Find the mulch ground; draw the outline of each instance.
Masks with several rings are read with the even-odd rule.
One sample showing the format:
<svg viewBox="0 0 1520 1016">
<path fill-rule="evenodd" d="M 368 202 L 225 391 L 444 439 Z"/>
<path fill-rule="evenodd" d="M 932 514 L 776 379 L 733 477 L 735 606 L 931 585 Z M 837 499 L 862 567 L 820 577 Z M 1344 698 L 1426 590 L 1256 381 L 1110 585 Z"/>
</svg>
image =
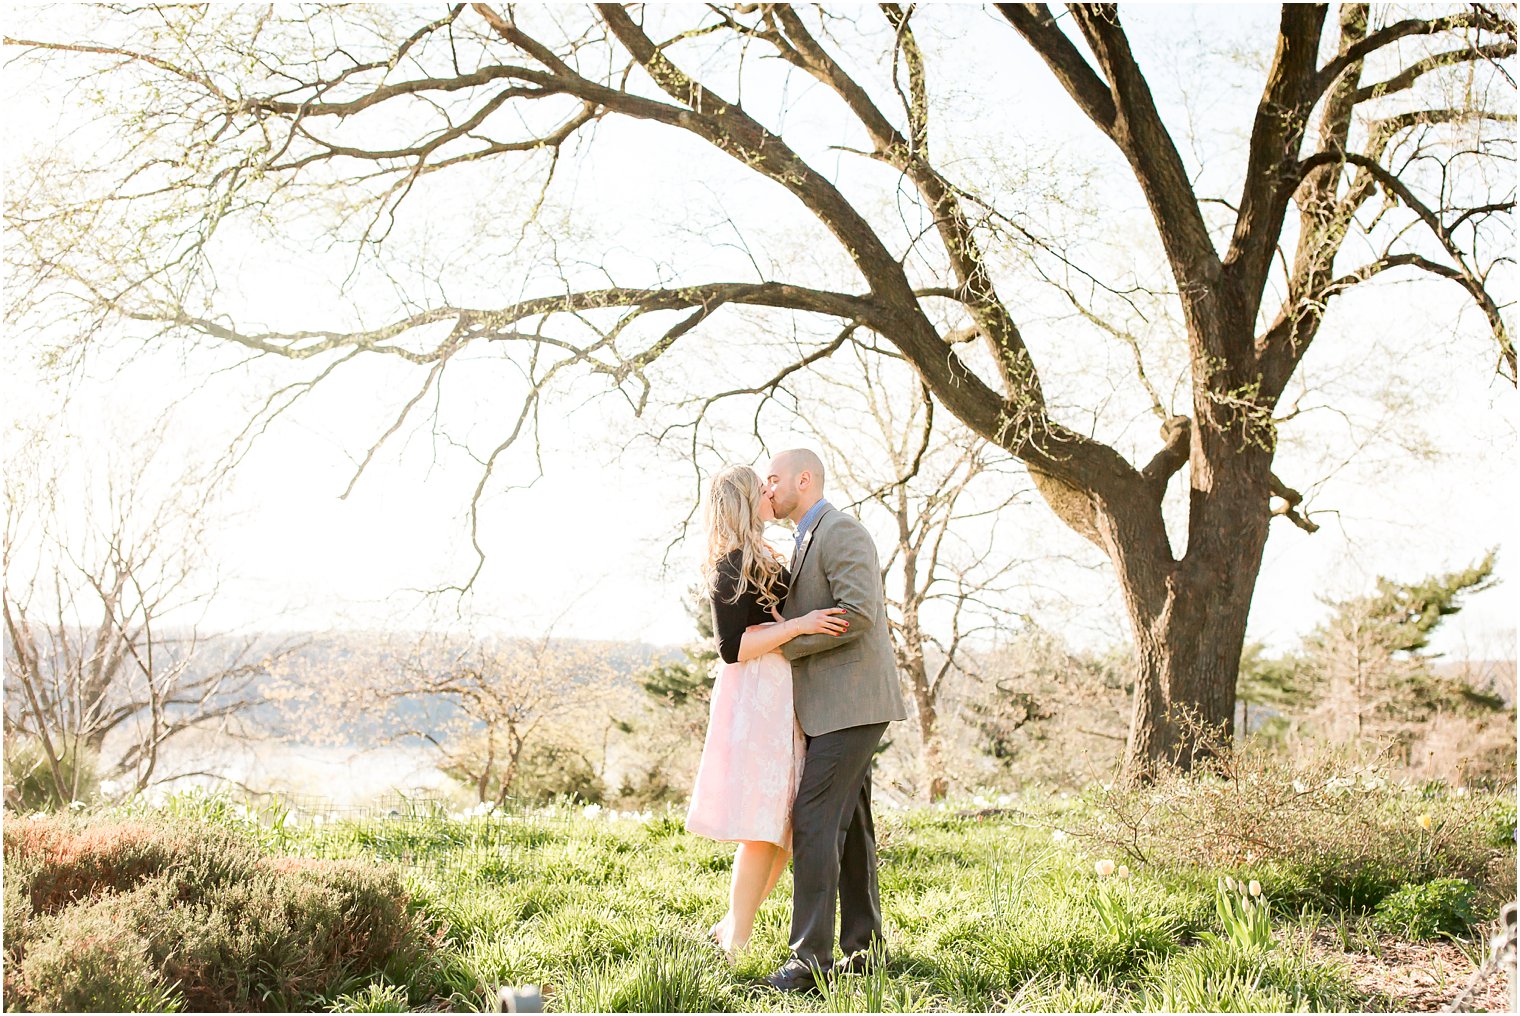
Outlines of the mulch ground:
<svg viewBox="0 0 1520 1016">
<path fill-rule="evenodd" d="M 1459 945 L 1451 942 L 1410 943 L 1391 938 L 1379 938 L 1376 950 L 1345 951 L 1334 931 L 1318 929 L 1311 940 L 1312 949 L 1323 958 L 1341 960 L 1350 971 L 1353 980 L 1366 999 L 1367 1011 L 1410 1012 L 1440 1012 L 1467 988 L 1477 967 Z M 1463 1008 L 1466 1012 L 1510 1012 L 1510 970 L 1500 970 L 1474 989 Z"/>
</svg>

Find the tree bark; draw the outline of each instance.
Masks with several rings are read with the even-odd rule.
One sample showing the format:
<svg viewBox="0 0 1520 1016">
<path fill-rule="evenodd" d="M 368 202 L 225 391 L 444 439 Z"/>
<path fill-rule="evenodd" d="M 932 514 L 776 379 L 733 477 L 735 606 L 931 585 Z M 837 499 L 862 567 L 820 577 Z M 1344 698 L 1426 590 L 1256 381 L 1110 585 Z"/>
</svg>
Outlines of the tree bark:
<svg viewBox="0 0 1520 1016">
<path fill-rule="evenodd" d="M 1173 557 L 1160 508 L 1165 488 L 1158 483 L 1112 503 L 1094 503 L 1098 542 L 1107 551 L 1116 569 L 1135 645 L 1134 697 L 1125 768 L 1129 776 L 1145 779 L 1164 763 L 1187 770 L 1233 740 L 1236 688 L 1247 621 L 1270 523 L 1271 440 L 1259 427 L 1254 407 L 1225 404 L 1206 391 L 1195 408 L 1204 425 L 1190 427 L 1188 545 L 1180 560 Z"/>
<path fill-rule="evenodd" d="M 943 771 L 942 752 L 936 704 L 930 688 L 921 647 L 917 647 L 916 660 L 909 664 L 908 675 L 913 693 L 920 743 L 921 793 L 930 804 L 944 799 L 948 790 L 948 782 Z"/>
</svg>

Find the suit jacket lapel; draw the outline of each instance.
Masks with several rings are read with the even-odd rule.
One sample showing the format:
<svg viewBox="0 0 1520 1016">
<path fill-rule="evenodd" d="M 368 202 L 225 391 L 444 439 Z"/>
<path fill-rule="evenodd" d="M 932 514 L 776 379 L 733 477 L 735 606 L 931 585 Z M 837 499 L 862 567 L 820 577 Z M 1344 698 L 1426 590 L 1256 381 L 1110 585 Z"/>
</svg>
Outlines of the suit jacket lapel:
<svg viewBox="0 0 1520 1016">
<path fill-rule="evenodd" d="M 828 515 L 832 508 L 824 511 L 814 523 L 805 537 L 797 560 L 791 569 L 794 588 L 801 571 L 802 566 L 806 559 L 811 546 L 823 521 Z"/>
</svg>

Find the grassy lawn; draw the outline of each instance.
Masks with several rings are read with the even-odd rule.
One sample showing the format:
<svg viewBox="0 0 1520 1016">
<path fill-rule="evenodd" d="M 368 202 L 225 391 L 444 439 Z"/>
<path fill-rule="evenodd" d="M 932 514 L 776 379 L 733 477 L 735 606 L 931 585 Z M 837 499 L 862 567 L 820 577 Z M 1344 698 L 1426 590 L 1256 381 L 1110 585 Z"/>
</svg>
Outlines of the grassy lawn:
<svg viewBox="0 0 1520 1016">
<path fill-rule="evenodd" d="M 446 1001 L 451 1008 L 482 1008 L 499 984 L 543 984 L 550 1008 L 565 1011 L 805 1011 L 1198 1010 L 1257 1011 L 1357 1009 L 1377 1000 L 1357 988 L 1351 963 L 1314 945 L 1331 930 L 1350 935 L 1347 923 L 1305 912 L 1273 914 L 1276 947 L 1258 953 L 1197 935 L 1218 931 L 1215 876 L 1097 875 L 1093 858 L 1044 824 L 1004 815 L 969 820 L 947 812 L 885 813 L 879 823 L 882 902 L 894 962 L 885 974 L 845 978 L 815 999 L 780 996 L 754 984 L 785 959 L 791 878 L 787 876 L 762 909 L 751 945 L 732 968 L 702 936 L 725 910 L 732 848 L 687 835 L 675 814 L 642 820 L 592 817 L 570 811 L 505 818 L 374 821 L 293 829 L 284 849 L 323 858 L 363 857 L 403 864 L 418 904 L 447 923 L 446 944 L 430 977 L 434 999 L 375 988 L 342 1000 L 359 1009 L 389 1000 L 414 1007 Z"/>
<path fill-rule="evenodd" d="M 564 808 L 470 817 L 427 814 L 292 823 L 276 812 L 253 816 L 220 799 L 181 798 L 154 814 L 140 809 L 75 818 L 86 826 L 128 818 L 175 828 L 213 827 L 246 840 L 258 854 L 396 872 L 433 941 L 418 960 L 389 964 L 386 973 L 358 971 L 339 985 L 305 997 L 281 996 L 283 1005 L 334 1011 L 489 1010 L 501 985 L 542 985 L 549 1011 L 1264 1011 L 1434 1008 L 1459 990 L 1482 946 L 1457 937 L 1419 946 L 1375 930 L 1368 915 L 1305 902 L 1303 884 L 1289 885 L 1268 864 L 1219 872 L 1138 865 L 1101 876 L 1101 853 L 1054 829 L 1072 816 L 1069 804 L 1047 796 L 980 817 L 947 810 L 883 811 L 878 820 L 882 902 L 893 960 L 886 972 L 847 977 L 813 997 L 781 996 L 755 984 L 785 958 L 790 902 L 789 873 L 760 913 L 753 941 L 733 966 L 702 935 L 725 911 L 732 848 L 687 835 L 677 813 L 621 816 Z M 1228 933 L 1216 908 L 1220 876 L 1259 881 L 1270 913 L 1270 944 L 1253 948 Z M 1385 955 L 1428 966 L 1439 949 L 1438 984 L 1425 977 L 1421 994 L 1400 991 Z M 1478 1002 L 1503 997 L 1502 981 Z M 7 816 L 8 827 L 30 821 Z"/>
</svg>

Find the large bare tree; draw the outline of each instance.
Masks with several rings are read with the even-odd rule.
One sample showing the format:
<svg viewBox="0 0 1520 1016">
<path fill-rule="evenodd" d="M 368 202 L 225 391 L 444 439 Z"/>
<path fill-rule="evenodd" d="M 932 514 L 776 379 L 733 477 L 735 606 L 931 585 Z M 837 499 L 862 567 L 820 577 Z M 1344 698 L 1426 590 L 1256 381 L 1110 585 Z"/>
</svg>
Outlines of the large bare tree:
<svg viewBox="0 0 1520 1016">
<path fill-rule="evenodd" d="M 64 22 L 43 13 L 8 43 L 35 57 L 53 95 L 79 96 L 104 110 L 71 153 L 40 158 L 6 214 L 17 235 L 18 312 L 78 326 L 133 321 L 143 337 L 194 336 L 312 365 L 298 395 L 357 357 L 414 364 L 419 378 L 382 443 L 418 405 L 429 406 L 465 349 L 506 349 L 526 382 L 501 409 L 497 438 L 483 454 L 477 500 L 506 454 L 531 436 L 547 392 L 589 376 L 642 411 L 670 378 L 664 365 L 713 325 L 754 315 L 834 322 L 835 338 L 814 342 L 804 322 L 791 363 L 753 369 L 742 389 L 760 394 L 848 342 L 905 357 L 934 396 L 971 430 L 1024 461 L 1059 516 L 1108 554 L 1122 589 L 1138 666 L 1127 758 L 1138 771 L 1167 756 L 1191 764 L 1195 743 L 1180 713 L 1229 729 L 1245 625 L 1271 520 L 1305 523 L 1298 494 L 1273 473 L 1280 400 L 1340 296 L 1375 279 L 1424 276 L 1464 292 L 1488 322 L 1498 372 L 1513 384 L 1516 364 L 1503 290 L 1513 204 L 1514 24 L 1510 8 L 1285 4 L 1252 116 L 1217 128 L 1247 135 L 1226 183 L 1205 192 L 1115 4 L 997 5 L 994 12 L 945 7 L 805 8 L 782 4 L 506 7 L 483 3 L 442 8 L 140 6 Z M 1098 435 L 1050 393 L 1054 371 L 1035 354 L 1042 326 L 1022 317 L 1020 255 L 1094 293 L 1125 295 L 1133 280 L 1069 258 L 940 131 L 946 112 L 1032 53 L 1067 95 L 1066 115 L 1118 154 L 1096 183 L 1143 199 L 1187 351 L 1180 406 L 1155 402 L 1161 440 L 1142 452 Z M 233 237 L 335 215 L 330 241 L 373 259 L 407 239 L 405 206 L 422 200 L 435 216 L 484 207 L 482 238 L 500 216 L 529 222 L 554 196 L 555 171 L 609 151 L 603 181 L 648 162 L 667 174 L 713 170 L 700 151 L 729 157 L 717 186 L 768 196 L 814 249 L 839 255 L 824 271 L 713 257 L 712 235 L 670 243 L 640 264 L 613 252 L 621 222 L 541 224 L 550 251 L 586 227 L 603 240 L 601 261 L 567 253 L 558 274 L 517 270 L 474 301 L 453 299 L 448 277 L 408 289 L 389 312 L 368 300 L 351 315 L 266 327 L 221 291 Z M 944 25 L 1002 38 L 999 58 L 966 74 Z M 975 117 L 1015 125 L 1034 110 L 987 102 Z M 1175 477 L 1187 490 L 1169 540 L 1166 490 Z M 60 363 L 90 344 L 73 331 L 60 341 Z"/>
</svg>

